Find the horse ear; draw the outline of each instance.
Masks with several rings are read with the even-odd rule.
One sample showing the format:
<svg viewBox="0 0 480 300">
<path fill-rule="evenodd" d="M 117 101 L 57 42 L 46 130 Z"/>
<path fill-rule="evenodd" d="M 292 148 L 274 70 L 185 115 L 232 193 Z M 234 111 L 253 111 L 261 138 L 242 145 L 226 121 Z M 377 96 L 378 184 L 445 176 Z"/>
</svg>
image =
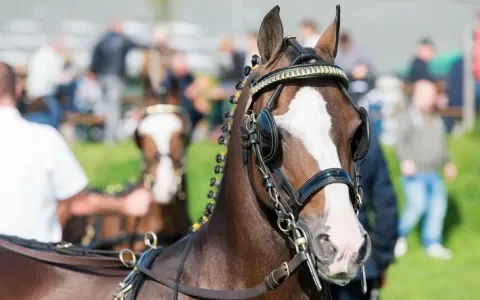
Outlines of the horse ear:
<svg viewBox="0 0 480 300">
<path fill-rule="evenodd" d="M 284 35 L 282 22 L 279 13 L 281 8 L 277 5 L 269 11 L 265 16 L 261 24 L 259 31 L 257 43 L 262 62 L 265 63 L 271 59 L 272 54 L 274 50 L 282 44 Z"/>
<path fill-rule="evenodd" d="M 337 54 L 338 44 L 339 40 L 340 22 L 340 5 L 336 5 L 336 16 L 332 23 L 329 26 L 321 36 L 317 42 L 315 49 L 321 53 L 324 58 L 332 62 L 333 62 Z"/>
</svg>

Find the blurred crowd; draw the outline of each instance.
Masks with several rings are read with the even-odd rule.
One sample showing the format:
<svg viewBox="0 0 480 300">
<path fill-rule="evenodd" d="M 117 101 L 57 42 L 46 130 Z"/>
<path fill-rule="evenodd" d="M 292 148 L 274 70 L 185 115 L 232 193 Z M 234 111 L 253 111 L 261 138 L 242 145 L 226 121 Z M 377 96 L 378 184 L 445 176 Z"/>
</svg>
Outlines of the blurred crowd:
<svg viewBox="0 0 480 300">
<path fill-rule="evenodd" d="M 256 31 L 245 33 L 244 47 L 237 47 L 238 43 L 231 37 L 223 37 L 220 41 L 216 58 L 217 78 L 195 73 L 189 67 L 185 53 L 170 46 L 168 32 L 163 28 L 155 29 L 150 44 L 141 44 L 124 35 L 121 19 L 115 19 L 93 49 L 91 65 L 87 72 L 79 73 L 74 61 L 66 57 L 61 36 L 34 53 L 27 68 L 27 77 L 17 106 L 24 118 L 32 122 L 50 125 L 65 134 L 71 128 L 75 139 L 93 139 L 111 145 L 133 133 L 139 118 L 135 107 L 130 108 L 124 101 L 126 82 L 126 54 L 133 49 L 144 49 L 145 57 L 142 75 L 143 89 L 143 106 L 157 103 L 175 89 L 178 94 L 180 104 L 188 112 L 194 128 L 204 128 L 205 135 L 216 141 L 220 135 L 224 116 L 231 108 L 229 97 L 235 93 L 236 84 L 244 78 L 244 68 L 251 65 L 251 57 L 258 53 Z M 446 109 L 463 106 L 463 56 L 456 60 L 447 75 L 441 78 L 431 72 L 429 64 L 436 55 L 434 42 L 428 38 L 420 39 L 415 50 L 406 76 L 401 78 L 405 102 L 401 111 L 397 112 L 399 122 L 398 135 L 394 146 L 399 160 L 406 203 L 397 220 L 397 201 L 378 140 L 383 131 L 385 98 L 377 85 L 378 76 L 373 61 L 347 29 L 340 33 L 338 51 L 335 63 L 345 70 L 350 80 L 349 92 L 355 101 L 368 110 L 374 139 L 370 158 L 364 162 L 364 176 L 368 182 L 366 197 L 373 200 L 375 217 L 380 223 L 368 227 L 376 234 L 376 251 L 372 255 L 377 264 L 367 270 L 367 277 L 376 279 L 370 288 L 371 294 L 384 283 L 385 270 L 394 258 L 406 255 L 408 248 L 407 237 L 423 215 L 426 221 L 422 224 L 422 242 L 427 255 L 439 259 L 451 259 L 454 253 L 445 247 L 442 240 L 443 222 L 448 208 L 445 180 L 453 181 L 458 174 L 448 150 L 446 138 L 462 116 L 441 115 Z M 299 25 L 297 38 L 305 47 L 314 47 L 321 35 L 319 25 L 311 20 L 303 20 Z M 475 31 L 474 68 L 478 89 L 480 92 L 480 30 Z M 337 291 L 339 299 L 350 299 L 347 292 Z M 361 222 L 368 222 L 366 216 Z"/>
</svg>

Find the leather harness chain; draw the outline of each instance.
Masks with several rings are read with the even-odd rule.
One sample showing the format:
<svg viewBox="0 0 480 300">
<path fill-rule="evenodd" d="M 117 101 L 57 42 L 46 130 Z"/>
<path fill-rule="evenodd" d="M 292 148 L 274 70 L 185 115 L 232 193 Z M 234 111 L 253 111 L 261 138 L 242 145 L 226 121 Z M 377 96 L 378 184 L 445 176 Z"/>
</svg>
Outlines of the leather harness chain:
<svg viewBox="0 0 480 300">
<path fill-rule="evenodd" d="M 263 282 L 251 288 L 239 290 L 215 290 L 193 287 L 179 282 L 190 244 L 191 238 L 186 243 L 177 273 L 177 278 L 174 280 L 161 274 L 155 274 L 148 268 L 153 259 L 162 253 L 163 249 L 151 249 L 145 252 L 139 262 L 127 262 L 133 269 L 129 276 L 120 284 L 120 288 L 114 295 L 116 300 L 135 299 L 140 284 L 146 277 L 172 289 L 176 300 L 179 292 L 192 297 L 198 297 L 204 299 L 248 299 L 260 296 L 278 287 L 306 261 L 317 290 L 322 291 L 321 284 L 308 248 L 310 237 L 308 230 L 304 224 L 296 220 L 300 209 L 306 204 L 306 200 L 315 193 L 329 184 L 340 183 L 346 184 L 351 192 L 354 207 L 357 212 L 361 204 L 362 190 L 359 171 L 355 164 L 356 182 L 352 182 L 349 175 L 342 169 L 329 169 L 321 171 L 310 179 L 297 191 L 291 186 L 282 170 L 278 167 L 274 168 L 273 172 L 281 181 L 281 185 L 290 197 L 287 201 L 279 193 L 280 189 L 272 174 L 270 165 L 264 161 L 260 139 L 262 127 L 258 130 L 255 116 L 251 108 L 254 102 L 252 100 L 241 129 L 242 143 L 242 155 L 244 163 L 247 164 L 250 181 L 253 187 L 249 152 L 254 154 L 257 167 L 263 175 L 264 183 L 270 199 L 274 205 L 278 218 L 277 223 L 280 230 L 289 235 L 288 240 L 296 252 L 293 258 L 268 274 Z M 254 84 L 255 74 L 247 81 L 241 82 L 240 89 L 247 82 L 251 85 L 252 96 L 274 85 L 279 83 L 266 108 L 269 112 L 280 93 L 285 81 L 297 80 L 313 78 L 326 78 L 339 81 L 341 89 L 357 111 L 361 111 L 354 101 L 347 94 L 348 80 L 344 72 L 337 66 L 329 65 L 318 56 L 307 52 L 294 38 L 286 38 L 285 43 L 288 47 L 292 47 L 299 55 L 294 59 L 289 67 L 282 68 L 266 75 Z M 369 140 L 368 121 L 365 114 L 360 113 L 362 118 L 365 131 L 362 137 Z M 362 159 L 366 152 L 364 143 L 361 149 L 356 150 L 362 153 L 354 153 L 354 160 Z M 364 270 L 362 266 L 362 280 L 365 292 Z M 275 143 L 274 147 L 280 146 Z"/>
</svg>

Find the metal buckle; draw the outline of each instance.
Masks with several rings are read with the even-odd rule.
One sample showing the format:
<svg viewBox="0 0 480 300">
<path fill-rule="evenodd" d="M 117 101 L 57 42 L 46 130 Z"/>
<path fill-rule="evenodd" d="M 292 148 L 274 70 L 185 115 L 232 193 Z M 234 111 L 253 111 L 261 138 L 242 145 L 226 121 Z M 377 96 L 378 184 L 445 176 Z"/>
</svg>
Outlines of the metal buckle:
<svg viewBox="0 0 480 300">
<path fill-rule="evenodd" d="M 316 288 L 318 291 L 322 291 L 322 285 L 311 256 L 308 250 L 308 240 L 306 236 L 306 233 L 303 228 L 295 224 L 294 236 L 294 240 L 295 246 L 297 253 L 304 252 L 307 258 L 307 265 L 310 272 Z"/>
<path fill-rule="evenodd" d="M 89 224 L 86 229 L 86 235 L 82 238 L 81 243 L 84 246 L 88 246 L 91 242 L 95 236 L 96 232 L 96 231 L 93 225 Z"/>
<path fill-rule="evenodd" d="M 143 178 L 144 184 L 144 188 L 148 189 L 152 189 L 154 180 L 154 176 L 152 174 L 148 173 L 146 174 L 145 174 Z"/>
<path fill-rule="evenodd" d="M 282 266 L 284 266 L 284 268 L 287 273 L 287 275 L 284 280 L 288 279 L 290 276 L 290 272 L 289 267 L 287 262 L 283 262 Z"/>
<path fill-rule="evenodd" d="M 126 295 L 133 287 L 132 283 L 126 286 L 123 282 L 119 284 L 119 285 L 121 289 L 116 293 L 112 295 L 115 297 L 114 300 L 124 300 Z"/>
<path fill-rule="evenodd" d="M 60 249 L 73 247 L 73 244 L 71 243 L 67 243 L 65 244 L 58 244 L 56 247 Z"/>
<path fill-rule="evenodd" d="M 125 267 L 130 268 L 136 263 L 136 258 L 135 254 L 132 250 L 128 249 L 122 249 L 119 254 L 119 258 L 122 263 Z M 130 261 L 125 260 L 124 256 L 127 252 L 129 254 L 132 256 L 132 260 Z"/>
</svg>

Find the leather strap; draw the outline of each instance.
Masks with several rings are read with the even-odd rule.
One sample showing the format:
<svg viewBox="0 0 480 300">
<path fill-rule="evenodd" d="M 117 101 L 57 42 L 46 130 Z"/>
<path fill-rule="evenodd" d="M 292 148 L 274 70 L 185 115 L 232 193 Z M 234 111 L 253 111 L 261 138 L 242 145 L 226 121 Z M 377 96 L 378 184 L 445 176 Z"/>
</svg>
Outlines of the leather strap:
<svg viewBox="0 0 480 300">
<path fill-rule="evenodd" d="M 322 189 L 326 186 L 333 183 L 343 183 L 347 185 L 352 195 L 355 195 L 355 188 L 351 179 L 348 173 L 342 169 L 338 168 L 331 168 L 319 172 L 305 182 L 302 186 L 298 191 L 299 196 L 299 200 L 297 204 L 301 207 L 304 205 L 306 200 L 316 192 Z"/>
<path fill-rule="evenodd" d="M 296 271 L 303 262 L 307 260 L 306 252 L 298 252 L 289 263 L 285 263 L 270 273 L 263 282 L 251 288 L 239 290 L 215 290 L 193 287 L 180 283 L 175 284 L 175 280 L 159 274 L 155 274 L 150 270 L 138 264 L 131 264 L 131 267 L 136 268 L 140 272 L 148 277 L 152 280 L 172 289 L 176 286 L 178 286 L 178 291 L 186 295 L 193 297 L 198 297 L 204 299 L 221 299 L 225 300 L 242 299 L 248 299 L 257 297 L 277 288 L 292 274 Z"/>
<path fill-rule="evenodd" d="M 0 246 L 6 249 L 19 254 L 38 260 L 50 263 L 59 264 L 70 266 L 84 267 L 101 268 L 123 268 L 125 267 L 119 259 L 114 257 L 107 257 L 103 256 L 93 257 L 73 256 L 69 255 L 60 255 L 56 253 L 32 249 L 16 245 L 7 241 L 0 240 Z"/>
</svg>

